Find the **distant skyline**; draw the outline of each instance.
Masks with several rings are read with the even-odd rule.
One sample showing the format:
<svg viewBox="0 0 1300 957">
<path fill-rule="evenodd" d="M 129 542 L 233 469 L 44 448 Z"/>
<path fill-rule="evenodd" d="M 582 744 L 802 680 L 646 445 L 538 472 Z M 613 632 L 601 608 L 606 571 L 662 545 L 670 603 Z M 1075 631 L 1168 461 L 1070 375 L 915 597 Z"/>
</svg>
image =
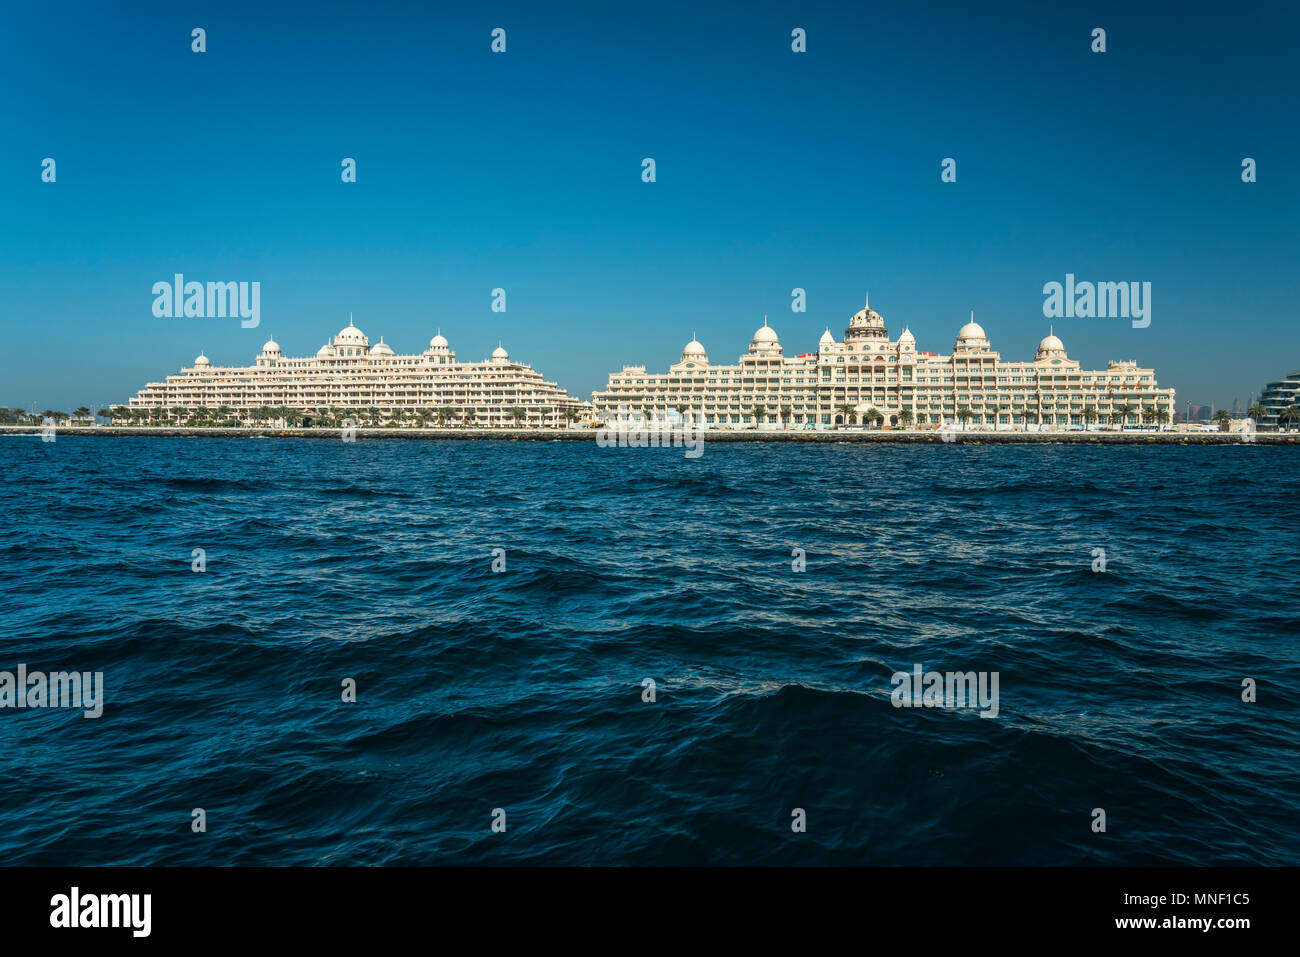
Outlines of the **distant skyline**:
<svg viewBox="0 0 1300 957">
<path fill-rule="evenodd" d="M 1083 13 L 1023 2 L 976 10 L 950 3 L 890 10 L 838 10 L 836 4 L 629 7 L 529 3 L 439 9 L 416 3 L 303 7 L 137 4 L 124 11 L 77 3 L 0 12 L 0 78 L 6 86 L 0 170 L 0 286 L 5 346 L 0 352 L 0 405 L 63 409 L 119 403 L 206 352 L 214 363 L 246 365 L 272 334 L 287 355 L 310 355 L 349 320 L 400 352 L 420 352 L 439 328 L 462 358 L 485 358 L 497 344 L 584 399 L 626 363 L 665 371 L 694 333 L 718 361 L 734 361 L 766 315 L 789 353 L 813 351 L 825 327 L 839 337 L 867 290 L 894 337 L 906 325 L 923 351 L 947 352 L 971 309 L 1004 359 L 1028 360 L 1051 325 L 1086 369 L 1127 357 L 1153 367 L 1178 404 L 1232 406 L 1300 365 L 1300 332 L 1293 313 L 1300 287 L 1300 135 L 1294 130 L 1300 91 L 1292 50 L 1300 15 L 1285 3 L 1256 5 L 1248 17 L 1204 4 L 1146 10 L 1103 2 Z M 242 329 L 238 319 L 155 318 L 151 286 L 179 272 L 192 280 L 261 283 L 260 326 Z M 1151 322 L 1043 317 L 1043 286 L 1070 273 L 1091 281 L 1151 283 Z M 1090 52 L 1092 28 L 1106 29 L 1107 52 Z M 490 52 L 492 28 L 506 29 L 506 53 Z M 941 160 L 956 159 L 956 183 L 940 182 Z M 807 30 L 807 53 L 791 51 L 793 28 Z M 356 183 L 340 181 L 344 157 L 357 160 Z M 790 311 L 793 288 L 806 289 L 807 312 Z M 1259 181 L 1242 183 L 1243 158 L 1255 159 Z M 205 29 L 207 52 L 191 52 L 192 28 Z M 40 181 L 44 157 L 57 161 L 55 183 Z M 644 157 L 655 159 L 656 183 L 641 182 Z M 506 289 L 506 312 L 491 311 L 495 288 Z"/>
</svg>

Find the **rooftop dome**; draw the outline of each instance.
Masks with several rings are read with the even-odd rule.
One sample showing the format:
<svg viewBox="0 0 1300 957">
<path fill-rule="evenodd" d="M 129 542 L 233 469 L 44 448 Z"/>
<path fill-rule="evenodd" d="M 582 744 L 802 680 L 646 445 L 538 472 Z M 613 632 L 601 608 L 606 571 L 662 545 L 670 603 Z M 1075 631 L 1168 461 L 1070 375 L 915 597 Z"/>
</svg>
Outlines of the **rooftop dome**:
<svg viewBox="0 0 1300 957">
<path fill-rule="evenodd" d="M 280 353 L 281 351 L 279 344 L 272 339 L 270 339 L 263 345 L 263 353 Z"/>
<path fill-rule="evenodd" d="M 336 352 L 331 344 L 327 343 L 318 350 L 317 354 L 317 358 L 334 357 Z"/>
<path fill-rule="evenodd" d="M 430 349 L 445 349 L 449 347 L 449 342 L 440 332 L 431 339 L 429 345 Z"/>
<path fill-rule="evenodd" d="M 393 350 L 383 342 L 382 336 L 380 342 L 370 349 L 370 354 L 373 355 L 390 356 L 394 355 Z"/>
<path fill-rule="evenodd" d="M 754 335 L 752 342 L 757 343 L 764 342 L 775 343 L 779 341 L 776 332 L 768 325 L 765 317 L 764 325 L 757 330 Z"/>
<path fill-rule="evenodd" d="M 1049 359 L 1058 360 L 1068 359 L 1063 342 L 1049 330 L 1049 335 L 1040 341 L 1035 357 L 1035 362 Z"/>
<path fill-rule="evenodd" d="M 349 321 L 349 325 L 340 331 L 334 341 L 334 345 L 363 345 L 367 344 L 368 340 L 364 333 L 354 325 L 350 314 Z"/>
<path fill-rule="evenodd" d="M 986 339 L 985 332 L 981 326 L 973 321 L 973 319 L 961 327 L 958 334 L 958 339 Z"/>
<path fill-rule="evenodd" d="M 500 345 L 492 351 L 491 357 L 493 361 L 508 361 L 509 357 L 508 352 Z"/>
<path fill-rule="evenodd" d="M 197 367 L 206 367 L 210 365 L 209 359 L 202 352 L 194 361 L 194 365 Z"/>
</svg>

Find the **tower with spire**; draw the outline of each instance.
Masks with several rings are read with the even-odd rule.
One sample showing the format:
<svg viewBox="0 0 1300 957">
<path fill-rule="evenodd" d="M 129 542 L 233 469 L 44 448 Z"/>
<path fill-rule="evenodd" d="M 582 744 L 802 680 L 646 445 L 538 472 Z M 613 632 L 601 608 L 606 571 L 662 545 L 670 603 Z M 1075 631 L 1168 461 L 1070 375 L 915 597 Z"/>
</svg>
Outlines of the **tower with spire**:
<svg viewBox="0 0 1300 957">
<path fill-rule="evenodd" d="M 864 297 L 864 308 L 852 316 L 845 332 L 844 341 L 850 343 L 880 342 L 887 345 L 889 341 L 888 331 L 882 316 L 869 306 L 869 292 Z"/>
</svg>

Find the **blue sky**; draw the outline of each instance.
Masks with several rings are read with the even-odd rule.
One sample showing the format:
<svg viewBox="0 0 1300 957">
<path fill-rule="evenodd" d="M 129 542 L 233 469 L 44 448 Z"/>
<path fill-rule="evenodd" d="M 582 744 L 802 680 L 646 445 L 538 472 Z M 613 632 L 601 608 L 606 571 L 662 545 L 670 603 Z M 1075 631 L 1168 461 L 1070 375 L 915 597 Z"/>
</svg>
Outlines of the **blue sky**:
<svg viewBox="0 0 1300 957">
<path fill-rule="evenodd" d="M 789 353 L 811 351 L 827 325 L 839 336 L 867 289 L 894 334 L 909 325 L 923 350 L 946 352 L 971 308 L 1004 358 L 1027 359 L 1048 328 L 1041 286 L 1072 271 L 1082 280 L 1152 282 L 1152 325 L 1137 330 L 1124 320 L 1066 319 L 1055 324 L 1071 355 L 1093 368 L 1112 358 L 1137 358 L 1179 391 L 1179 402 L 1226 404 L 1300 364 L 1295 306 L 1300 288 L 1300 81 L 1293 50 L 1300 14 L 1281 3 L 1222 9 L 1132 4 L 899 5 L 905 9 L 843 9 L 844 3 L 553 4 L 510 4 L 134 4 L 8 4 L 0 15 L 0 322 L 0 404 L 59 408 L 119 402 L 205 351 L 216 363 L 248 363 L 272 333 L 288 355 L 311 353 L 355 315 L 358 326 L 401 351 L 420 351 L 439 327 L 462 358 L 484 358 L 500 339 L 515 356 L 584 397 L 626 362 L 664 369 L 695 331 L 715 361 L 735 361 L 766 313 Z M 179 271 L 189 279 L 261 282 L 261 327 L 243 330 L 236 319 L 156 319 L 150 287 Z M 492 28 L 507 29 L 507 53 L 489 52 Z M 191 53 L 191 28 L 207 29 L 207 53 Z M 807 289 L 807 313 L 791 313 L 791 288 Z M 1107 53 L 1090 53 L 1090 31 L 1107 29 Z M 1241 183 L 1241 160 L 1257 159 L 1258 183 Z M 357 159 L 357 183 L 340 182 L 342 158 Z M 957 159 L 957 183 L 940 182 L 942 158 Z M 806 29 L 808 53 L 790 51 L 792 28 Z M 42 158 L 57 160 L 57 183 L 41 183 Z M 641 158 L 656 159 L 657 183 L 641 182 Z M 490 311 L 492 288 L 507 289 L 507 312 Z"/>
</svg>

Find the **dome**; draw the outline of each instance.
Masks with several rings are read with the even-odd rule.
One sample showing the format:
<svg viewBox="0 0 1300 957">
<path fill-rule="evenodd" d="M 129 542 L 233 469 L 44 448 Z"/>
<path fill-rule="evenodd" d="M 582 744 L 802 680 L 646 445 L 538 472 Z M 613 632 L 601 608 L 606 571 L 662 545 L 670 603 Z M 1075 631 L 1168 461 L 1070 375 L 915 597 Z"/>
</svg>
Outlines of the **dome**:
<svg viewBox="0 0 1300 957">
<path fill-rule="evenodd" d="M 985 332 L 981 326 L 973 321 L 973 319 L 959 329 L 958 340 L 969 339 L 986 339 Z"/>
<path fill-rule="evenodd" d="M 1064 352 L 1065 348 L 1061 340 L 1052 333 L 1049 336 L 1042 339 L 1038 347 L 1038 352 L 1044 352 L 1057 351 Z"/>
<path fill-rule="evenodd" d="M 270 339 L 263 345 L 263 353 L 280 353 L 281 350 L 279 344 L 272 339 Z"/>
<path fill-rule="evenodd" d="M 367 337 L 353 323 L 350 315 L 349 325 L 340 331 L 334 340 L 334 345 L 366 345 L 368 341 Z"/>
<path fill-rule="evenodd" d="M 756 331 L 751 342 L 749 349 L 749 354 L 769 354 L 773 356 L 779 356 L 782 350 L 776 332 L 768 325 L 765 317 L 763 326 Z"/>
<path fill-rule="evenodd" d="M 683 350 L 683 358 L 690 356 L 703 357 L 706 355 L 706 350 L 698 340 L 694 338 L 687 343 Z"/>
<path fill-rule="evenodd" d="M 494 349 L 491 355 L 492 360 L 497 361 L 508 361 L 509 357 L 508 352 L 500 345 L 495 349 Z"/>
<path fill-rule="evenodd" d="M 819 340 L 819 345 L 825 346 L 828 345 L 833 345 L 835 342 L 833 335 L 829 331 L 828 327 Z"/>
<path fill-rule="evenodd" d="M 318 350 L 317 355 L 318 358 L 334 357 L 335 353 L 333 346 L 327 343 Z"/>
<path fill-rule="evenodd" d="M 445 349 L 449 347 L 449 343 L 447 339 L 439 333 L 430 340 L 429 347 L 431 349 Z"/>
<path fill-rule="evenodd" d="M 370 355 L 389 356 L 394 355 L 393 350 L 383 342 L 382 337 L 381 336 L 381 341 L 370 349 Z"/>
<path fill-rule="evenodd" d="M 209 360 L 204 354 L 200 353 L 194 361 L 194 366 L 199 367 L 207 367 L 211 364 Z"/>
</svg>

